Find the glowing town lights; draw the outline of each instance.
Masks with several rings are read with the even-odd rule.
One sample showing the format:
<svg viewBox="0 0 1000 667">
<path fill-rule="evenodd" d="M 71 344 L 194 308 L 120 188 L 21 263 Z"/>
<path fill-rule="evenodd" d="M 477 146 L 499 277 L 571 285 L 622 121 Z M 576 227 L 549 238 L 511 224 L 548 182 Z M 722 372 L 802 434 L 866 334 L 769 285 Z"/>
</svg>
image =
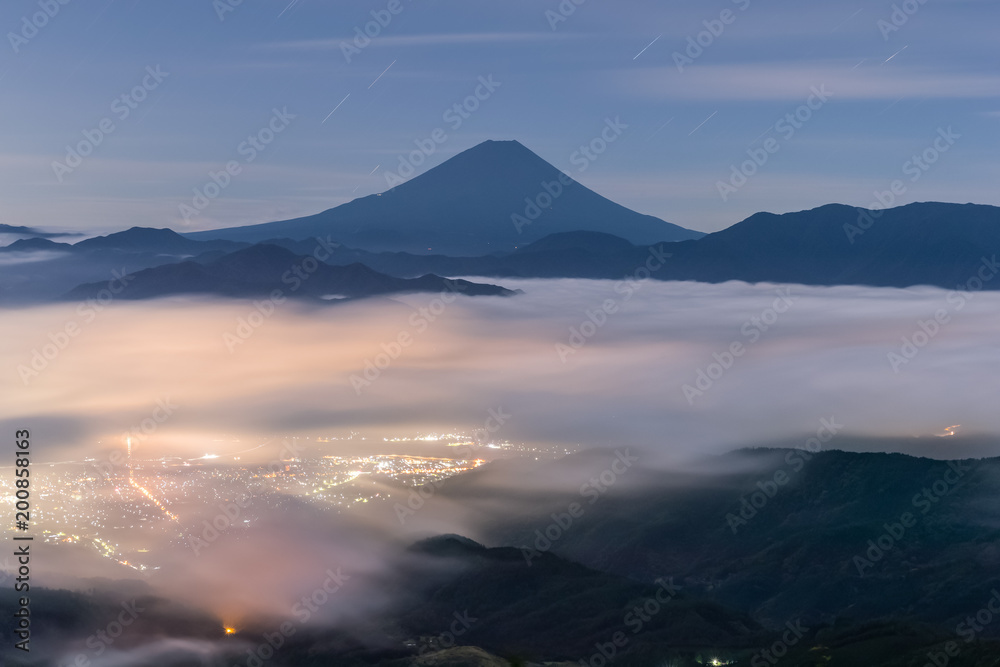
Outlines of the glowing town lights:
<svg viewBox="0 0 1000 667">
<path fill-rule="evenodd" d="M 240 497 L 249 489 L 254 493 L 266 494 L 273 492 L 301 497 L 325 509 L 354 507 L 386 501 L 387 494 L 374 492 L 381 480 L 390 479 L 410 487 L 454 476 L 487 463 L 485 458 L 467 458 L 451 449 L 453 456 L 423 456 L 416 453 L 371 453 L 346 455 L 320 451 L 316 457 L 296 458 L 280 457 L 281 465 L 236 461 L 238 452 L 204 453 L 196 458 L 169 456 L 145 459 L 142 439 L 123 435 L 129 456 L 117 469 L 108 466 L 110 474 L 94 475 L 93 465 L 82 466 L 73 461 L 50 465 L 40 472 L 46 490 L 40 497 L 39 517 L 49 525 L 40 529 L 45 540 L 61 547 L 81 546 L 117 568 L 147 575 L 160 569 L 155 561 L 164 547 L 159 537 L 184 541 L 179 516 L 169 511 L 187 502 L 203 501 L 210 504 L 216 497 Z M 430 444 L 474 447 L 478 444 L 465 435 L 434 433 Z M 500 447 L 518 456 L 543 452 L 526 445 L 504 444 Z M 0 498 L 14 503 L 13 487 L 8 480 L 0 479 Z M 125 531 L 144 531 L 141 545 L 120 540 Z M 428 437 L 426 432 L 388 440 L 413 444 Z M 432 454 L 429 447 L 412 451 Z M 253 518 L 247 517 L 241 523 L 250 525 Z M 360 440 L 359 434 L 342 440 Z M 373 484 L 363 483 L 367 477 Z M 84 462 L 94 464 L 95 458 Z"/>
</svg>

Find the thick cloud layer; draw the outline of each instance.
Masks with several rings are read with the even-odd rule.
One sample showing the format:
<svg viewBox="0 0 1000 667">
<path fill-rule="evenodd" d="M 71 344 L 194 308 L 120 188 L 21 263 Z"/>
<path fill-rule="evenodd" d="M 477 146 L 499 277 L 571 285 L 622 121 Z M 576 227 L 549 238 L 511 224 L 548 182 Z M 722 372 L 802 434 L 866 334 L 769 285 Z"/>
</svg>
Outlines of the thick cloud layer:
<svg viewBox="0 0 1000 667">
<path fill-rule="evenodd" d="M 93 454 L 98 443 L 119 445 L 123 433 L 156 419 L 156 430 L 140 439 L 146 454 L 202 455 L 211 449 L 223 454 L 272 437 L 354 429 L 381 434 L 444 427 L 482 428 L 492 408 L 508 416 L 499 435 L 516 440 L 598 446 L 629 444 L 648 446 L 668 454 L 718 451 L 754 442 L 815 432 L 824 417 L 843 425 L 842 433 L 904 437 L 938 434 L 959 423 L 963 433 L 998 433 L 1000 421 L 994 406 L 1000 293 L 956 294 L 926 287 L 907 290 L 756 285 L 557 280 L 503 282 L 526 291 L 517 298 L 460 298 L 448 304 L 439 296 L 425 295 L 314 308 L 285 302 L 265 317 L 250 303 L 176 300 L 112 304 L 103 310 L 74 304 L 5 311 L 2 324 L 6 427 L 31 428 L 38 434 L 40 459 L 59 460 Z M 948 439 L 940 439 L 941 456 L 948 456 Z M 69 323 L 77 324 L 76 335 L 63 335 Z"/>
</svg>

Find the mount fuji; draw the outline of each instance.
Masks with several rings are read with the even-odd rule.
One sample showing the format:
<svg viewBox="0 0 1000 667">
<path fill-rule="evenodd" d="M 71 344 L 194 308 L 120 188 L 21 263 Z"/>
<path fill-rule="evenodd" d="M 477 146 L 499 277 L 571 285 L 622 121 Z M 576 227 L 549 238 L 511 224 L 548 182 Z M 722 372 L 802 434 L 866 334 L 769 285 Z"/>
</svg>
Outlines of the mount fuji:
<svg viewBox="0 0 1000 667">
<path fill-rule="evenodd" d="M 398 251 L 423 254 L 478 255 L 508 252 L 554 233 L 585 231 L 612 234 L 639 245 L 701 238 L 704 234 L 623 207 L 585 187 L 516 141 L 486 141 L 383 193 L 363 197 L 314 215 L 290 220 L 190 233 L 185 236 L 199 240 L 220 239 L 255 243 L 276 238 L 303 239 L 328 236 L 345 245 L 371 251 Z"/>
</svg>

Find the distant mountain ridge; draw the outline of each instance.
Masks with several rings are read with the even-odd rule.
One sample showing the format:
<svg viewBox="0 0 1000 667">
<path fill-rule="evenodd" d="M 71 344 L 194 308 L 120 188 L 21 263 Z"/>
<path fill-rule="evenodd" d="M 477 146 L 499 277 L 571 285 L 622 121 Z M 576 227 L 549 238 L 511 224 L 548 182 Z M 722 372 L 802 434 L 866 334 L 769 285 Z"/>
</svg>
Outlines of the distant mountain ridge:
<svg viewBox="0 0 1000 667">
<path fill-rule="evenodd" d="M 329 251 L 324 266 L 363 265 L 374 272 L 398 279 L 413 279 L 425 276 L 479 276 L 495 278 L 577 278 L 618 280 L 646 266 L 652 279 L 717 283 L 731 281 L 787 283 L 824 286 L 851 285 L 886 287 L 934 286 L 955 291 L 1000 290 L 1000 206 L 928 202 L 875 211 L 837 204 L 786 214 L 758 213 L 727 229 L 693 240 L 641 245 L 606 232 L 578 230 L 549 234 L 508 252 L 473 255 L 420 254 L 401 252 L 375 252 L 345 245 L 331 235 L 300 240 L 276 237 L 264 241 L 297 255 L 310 255 L 320 244 Z M 251 246 L 246 242 L 222 240 L 194 240 L 167 229 L 135 228 L 66 245 L 39 238 L 22 239 L 0 250 L 10 261 L 0 263 L 0 301 L 29 302 L 59 297 L 77 286 L 110 279 L 112 272 L 132 274 L 146 269 L 184 262 L 206 265 Z M 171 277 L 195 292 L 226 293 L 212 277 L 195 266 L 187 266 L 183 275 L 165 270 L 149 276 Z M 169 293 L 166 283 L 155 289 L 150 292 Z M 198 275 L 207 282 L 200 289 L 196 284 Z"/>
<path fill-rule="evenodd" d="M 692 243 L 675 244 L 671 249 L 674 255 L 661 277 L 709 282 L 733 280 L 829 285 L 848 284 L 893 287 L 928 285 L 952 289 L 1000 289 L 1000 279 L 994 266 L 1000 253 L 1000 208 L 993 206 L 928 202 L 875 211 L 835 203 L 807 211 L 783 214 L 758 213 L 737 224 Z"/>
<path fill-rule="evenodd" d="M 620 279 L 655 259 L 651 277 L 660 280 L 685 280 L 716 283 L 730 281 L 790 283 L 813 285 L 860 285 L 886 287 L 935 286 L 949 289 L 1000 290 L 1000 265 L 1000 207 L 967 204 L 917 203 L 878 212 L 837 204 L 781 215 L 760 212 L 729 228 L 697 240 L 641 246 L 607 233 L 580 231 L 553 234 L 509 253 L 472 257 L 369 252 L 342 247 L 335 251 L 332 262 L 358 261 L 389 274 L 404 276 L 430 272 L 446 275 L 471 275 L 503 277 Z M 313 243 L 276 239 L 271 242 L 291 248 L 303 248 Z"/>
<path fill-rule="evenodd" d="M 510 296 L 516 293 L 498 286 L 475 283 L 463 280 L 450 280 L 430 274 L 415 278 L 399 278 L 380 273 L 358 263 L 342 266 L 333 266 L 273 245 L 257 244 L 204 263 L 187 261 L 150 268 L 122 277 L 123 288 L 117 298 L 126 299 L 145 299 L 176 295 L 207 295 L 242 298 L 247 297 L 264 297 L 280 290 L 281 298 L 290 297 L 337 300 L 410 292 L 451 292 L 472 296 Z M 67 299 L 91 299 L 107 287 L 106 281 L 77 286 L 66 295 Z"/>
<path fill-rule="evenodd" d="M 56 242 L 44 237 L 31 237 L 33 238 L 20 239 L 8 245 L 0 248 L 0 252 L 27 252 L 51 250 L 59 250 L 71 248 L 71 244 Z"/>
<path fill-rule="evenodd" d="M 481 255 L 509 251 L 557 232 L 588 231 L 611 233 L 638 244 L 695 239 L 704 235 L 650 216 L 636 213 L 591 191 L 516 141 L 486 141 L 453 157 L 430 170 L 386 192 L 357 199 L 315 215 L 290 220 L 186 234 L 190 239 L 222 239 L 257 242 L 273 238 L 290 238 L 294 240 L 331 235 L 344 244 L 372 251 L 402 251 L 419 254 Z"/>
<path fill-rule="evenodd" d="M 205 261 L 248 246 L 244 243 L 225 241 L 200 242 L 187 239 L 171 230 L 134 227 L 121 232 L 86 239 L 72 244 L 56 242 L 40 237 L 22 239 L 0 249 L 0 303 L 28 303 L 57 299 L 76 286 L 97 281 L 107 282 L 117 275 L 128 274 L 148 268 L 195 258 Z"/>
<path fill-rule="evenodd" d="M 127 230 L 103 236 L 93 237 L 77 242 L 73 248 L 77 250 L 101 250 L 112 249 L 117 250 L 153 252 L 163 254 L 190 255 L 217 250 L 233 251 L 248 244 L 224 240 L 195 241 L 187 238 L 170 229 L 160 229 L 135 226 Z"/>
<path fill-rule="evenodd" d="M 69 232 L 47 232 L 38 228 L 0 223 L 0 235 L 16 235 L 37 238 L 55 238 L 65 236 L 79 236 L 79 233 Z"/>
</svg>

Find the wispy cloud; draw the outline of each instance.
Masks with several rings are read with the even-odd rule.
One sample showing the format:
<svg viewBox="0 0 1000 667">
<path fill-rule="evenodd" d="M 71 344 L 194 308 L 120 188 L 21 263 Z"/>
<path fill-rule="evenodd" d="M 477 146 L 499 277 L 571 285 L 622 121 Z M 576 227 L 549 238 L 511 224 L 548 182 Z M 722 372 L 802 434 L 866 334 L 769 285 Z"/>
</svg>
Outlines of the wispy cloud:
<svg viewBox="0 0 1000 667">
<path fill-rule="evenodd" d="M 661 67 L 638 70 L 617 70 L 608 74 L 624 93 L 629 92 L 666 99 L 751 101 L 780 99 L 801 100 L 808 96 L 810 87 L 825 85 L 836 99 L 880 99 L 895 100 L 902 97 L 970 99 L 997 98 L 1000 94 L 1000 74 L 989 72 L 960 72 L 922 67 L 879 66 L 875 65 L 854 69 L 856 62 L 815 62 L 696 65 L 680 73 L 673 67 Z"/>
<path fill-rule="evenodd" d="M 444 33 L 409 35 L 394 35 L 380 36 L 372 40 L 372 46 L 397 47 L 419 47 L 492 43 L 535 42 L 581 38 L 586 36 L 578 34 L 543 32 L 473 32 L 471 33 Z M 288 50 L 303 50 L 307 51 L 340 49 L 342 44 L 349 43 L 353 36 L 346 36 L 338 38 L 299 40 L 266 43 L 263 47 L 271 49 Z"/>
</svg>

